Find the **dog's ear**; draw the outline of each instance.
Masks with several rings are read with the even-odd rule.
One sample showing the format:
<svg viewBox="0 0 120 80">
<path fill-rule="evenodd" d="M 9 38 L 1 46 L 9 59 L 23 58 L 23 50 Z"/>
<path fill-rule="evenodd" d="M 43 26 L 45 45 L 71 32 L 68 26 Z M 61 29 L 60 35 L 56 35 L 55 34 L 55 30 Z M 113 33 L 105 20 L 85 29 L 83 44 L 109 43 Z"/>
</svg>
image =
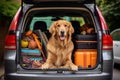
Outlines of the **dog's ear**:
<svg viewBox="0 0 120 80">
<path fill-rule="evenodd" d="M 68 42 L 72 41 L 71 40 L 72 33 L 74 33 L 74 29 L 71 23 L 70 24 L 68 31 Z"/>
<path fill-rule="evenodd" d="M 70 35 L 74 33 L 74 29 L 71 23 L 70 22 L 69 33 Z"/>
<path fill-rule="evenodd" d="M 55 28 L 56 22 L 53 22 L 49 29 L 49 32 L 52 34 L 54 34 L 56 29 Z"/>
</svg>

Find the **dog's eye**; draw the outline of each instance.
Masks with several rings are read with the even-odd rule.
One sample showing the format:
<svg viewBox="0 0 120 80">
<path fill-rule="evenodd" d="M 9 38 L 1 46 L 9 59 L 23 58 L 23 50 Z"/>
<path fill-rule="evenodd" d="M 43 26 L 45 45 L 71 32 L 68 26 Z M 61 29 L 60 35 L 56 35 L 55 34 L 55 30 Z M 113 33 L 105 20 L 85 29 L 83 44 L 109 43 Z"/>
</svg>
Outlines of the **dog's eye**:
<svg viewBox="0 0 120 80">
<path fill-rule="evenodd" d="M 66 23 L 64 26 L 67 27 Z"/>
<path fill-rule="evenodd" d="M 59 23 L 57 26 L 58 27 L 60 27 Z"/>
</svg>

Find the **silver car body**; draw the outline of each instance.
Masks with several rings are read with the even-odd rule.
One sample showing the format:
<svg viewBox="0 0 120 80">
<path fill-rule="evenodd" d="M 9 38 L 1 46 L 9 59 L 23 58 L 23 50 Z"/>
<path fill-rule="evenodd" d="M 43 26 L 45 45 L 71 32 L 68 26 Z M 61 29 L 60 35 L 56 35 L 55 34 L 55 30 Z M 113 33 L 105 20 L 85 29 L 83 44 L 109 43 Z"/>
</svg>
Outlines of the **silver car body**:
<svg viewBox="0 0 120 80">
<path fill-rule="evenodd" d="M 116 29 L 112 31 L 111 34 L 111 35 L 113 39 L 113 48 L 114 58 L 114 62 L 120 64 L 120 29 Z"/>
</svg>

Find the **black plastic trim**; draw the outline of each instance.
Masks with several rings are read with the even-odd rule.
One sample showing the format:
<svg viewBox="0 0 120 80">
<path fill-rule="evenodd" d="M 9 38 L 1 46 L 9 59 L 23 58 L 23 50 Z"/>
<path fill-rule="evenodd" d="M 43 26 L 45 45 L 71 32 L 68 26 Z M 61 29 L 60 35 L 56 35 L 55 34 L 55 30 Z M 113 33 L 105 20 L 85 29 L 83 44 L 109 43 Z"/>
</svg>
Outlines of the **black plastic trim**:
<svg viewBox="0 0 120 80">
<path fill-rule="evenodd" d="M 82 3 L 87 4 L 95 3 L 95 0 L 23 0 L 21 1 L 27 4 L 34 4 L 45 3 L 43 4 L 47 3 L 51 4 L 52 3 L 80 3 L 84 4 Z"/>
<path fill-rule="evenodd" d="M 16 31 L 15 30 L 11 30 L 7 33 L 10 34 L 16 34 Z"/>
<path fill-rule="evenodd" d="M 102 30 L 103 34 L 110 34 L 109 30 L 103 30 L 103 32 Z"/>
</svg>

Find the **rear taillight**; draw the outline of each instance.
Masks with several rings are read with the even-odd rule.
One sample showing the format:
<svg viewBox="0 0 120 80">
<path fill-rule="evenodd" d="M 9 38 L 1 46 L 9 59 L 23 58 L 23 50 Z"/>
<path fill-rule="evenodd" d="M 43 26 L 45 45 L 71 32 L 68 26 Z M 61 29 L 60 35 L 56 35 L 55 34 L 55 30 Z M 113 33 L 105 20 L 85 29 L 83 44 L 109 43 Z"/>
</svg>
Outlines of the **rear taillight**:
<svg viewBox="0 0 120 80">
<path fill-rule="evenodd" d="M 17 27 L 20 17 L 21 9 L 20 7 L 13 19 L 10 26 L 8 35 L 6 36 L 4 48 L 8 50 L 15 50 L 16 48 L 16 32 L 15 34 Z"/>
<path fill-rule="evenodd" d="M 9 34 L 6 36 L 5 43 L 5 47 L 4 45 L 5 49 L 10 50 L 15 50 L 16 48 L 16 35 L 14 34 Z"/>
<path fill-rule="evenodd" d="M 111 36 L 110 35 L 109 33 L 108 35 L 108 30 L 109 32 L 108 27 L 103 16 L 101 12 L 98 8 L 97 6 L 96 8 L 99 16 L 101 27 L 101 28 L 103 31 L 104 32 L 102 38 L 102 49 L 105 50 L 112 50 L 113 48 L 113 41 Z"/>
<path fill-rule="evenodd" d="M 103 46 L 102 47 L 103 50 L 112 50 L 113 46 L 113 42 L 112 37 L 108 34 L 103 34 L 102 41 Z"/>
</svg>

